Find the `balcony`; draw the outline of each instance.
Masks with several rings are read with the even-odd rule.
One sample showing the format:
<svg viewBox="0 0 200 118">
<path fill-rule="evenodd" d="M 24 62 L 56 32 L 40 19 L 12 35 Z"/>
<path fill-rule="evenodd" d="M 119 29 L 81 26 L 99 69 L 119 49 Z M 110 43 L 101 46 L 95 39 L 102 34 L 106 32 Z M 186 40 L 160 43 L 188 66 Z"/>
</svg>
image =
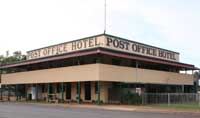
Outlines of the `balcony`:
<svg viewBox="0 0 200 118">
<path fill-rule="evenodd" d="M 40 83 L 67 82 L 88 81 L 99 81 L 97 80 L 103 81 L 122 82 L 141 83 L 160 84 L 164 84 L 185 85 L 193 85 L 193 75 L 177 73 L 161 71 L 144 69 L 135 68 L 118 66 L 103 64 L 90 64 L 88 65 L 83 65 L 66 67 L 50 69 L 39 70 L 33 71 L 14 73 L 7 74 L 3 74 L 1 80 L 2 84 L 25 84 Z"/>
</svg>

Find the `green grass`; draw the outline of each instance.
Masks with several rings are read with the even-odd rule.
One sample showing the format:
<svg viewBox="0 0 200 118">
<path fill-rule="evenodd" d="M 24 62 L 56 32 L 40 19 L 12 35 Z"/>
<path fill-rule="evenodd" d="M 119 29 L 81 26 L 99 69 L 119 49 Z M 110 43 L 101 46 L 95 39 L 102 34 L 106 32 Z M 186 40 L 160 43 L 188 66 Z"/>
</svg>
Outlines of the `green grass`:
<svg viewBox="0 0 200 118">
<path fill-rule="evenodd" d="M 183 110 L 187 110 L 200 111 L 200 105 L 197 103 L 190 103 L 186 104 L 173 104 L 167 105 L 169 104 L 163 104 L 151 105 L 149 106 L 159 108 L 170 109 Z"/>
</svg>

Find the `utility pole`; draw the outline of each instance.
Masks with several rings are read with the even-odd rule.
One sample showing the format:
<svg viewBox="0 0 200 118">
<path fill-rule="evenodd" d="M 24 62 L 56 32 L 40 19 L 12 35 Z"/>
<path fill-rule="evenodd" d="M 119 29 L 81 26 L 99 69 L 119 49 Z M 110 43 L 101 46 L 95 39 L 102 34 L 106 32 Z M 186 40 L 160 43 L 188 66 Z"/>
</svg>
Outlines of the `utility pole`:
<svg viewBox="0 0 200 118">
<path fill-rule="evenodd" d="M 104 34 L 106 34 L 106 19 L 107 21 L 106 14 L 106 9 L 107 11 L 106 6 L 106 2 L 108 1 L 105 0 L 104 7 Z"/>
</svg>

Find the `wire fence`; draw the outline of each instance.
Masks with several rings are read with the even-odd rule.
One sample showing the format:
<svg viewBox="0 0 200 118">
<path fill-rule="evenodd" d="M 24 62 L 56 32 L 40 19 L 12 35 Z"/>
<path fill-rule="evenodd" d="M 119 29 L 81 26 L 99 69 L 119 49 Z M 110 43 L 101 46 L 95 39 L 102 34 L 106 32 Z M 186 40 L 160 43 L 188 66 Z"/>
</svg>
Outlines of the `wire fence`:
<svg viewBox="0 0 200 118">
<path fill-rule="evenodd" d="M 0 101 L 6 101 L 10 100 L 11 97 L 11 99 L 16 96 L 16 93 L 14 89 L 13 88 L 9 90 L 7 89 L 2 89 L 1 87 L 0 92 Z"/>
<path fill-rule="evenodd" d="M 174 104 L 189 104 L 193 105 L 191 104 L 199 105 L 200 107 L 200 94 L 192 93 L 143 93 L 142 95 L 141 93 L 142 103 L 142 104 L 146 105 L 147 104 L 165 104 L 169 105 Z"/>
<path fill-rule="evenodd" d="M 129 89 L 130 90 L 124 89 L 110 89 L 108 93 L 108 103 L 111 104 L 122 104 L 139 105 L 148 105 L 163 104 L 168 105 L 168 106 L 173 104 L 198 105 L 200 108 L 200 94 L 194 93 L 137 93 L 133 90 Z"/>
</svg>

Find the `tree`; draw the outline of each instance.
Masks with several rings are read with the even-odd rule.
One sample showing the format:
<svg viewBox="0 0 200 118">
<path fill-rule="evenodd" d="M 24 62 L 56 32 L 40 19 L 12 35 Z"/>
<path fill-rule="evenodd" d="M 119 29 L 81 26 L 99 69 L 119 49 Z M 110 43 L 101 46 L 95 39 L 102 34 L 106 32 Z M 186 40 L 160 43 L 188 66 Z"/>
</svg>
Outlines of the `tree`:
<svg viewBox="0 0 200 118">
<path fill-rule="evenodd" d="M 196 71 L 194 74 L 194 78 L 196 79 L 200 79 L 200 71 Z"/>
<path fill-rule="evenodd" d="M 196 89 L 197 91 L 196 92 L 200 91 L 199 83 L 200 81 L 200 71 L 196 71 L 194 74 L 194 77 L 196 85 Z"/>
<path fill-rule="evenodd" d="M 7 54 L 5 58 L 3 55 L 0 55 L 0 65 L 4 65 L 14 63 L 21 61 L 26 60 L 26 56 L 24 55 L 22 55 L 21 51 L 15 51 L 13 54 L 13 56 L 8 56 L 8 52 L 10 51 L 7 51 Z"/>
<path fill-rule="evenodd" d="M 2 62 L 4 60 L 4 56 L 2 55 L 0 55 L 0 66 Z"/>
<path fill-rule="evenodd" d="M 21 51 L 15 51 L 14 53 L 13 51 L 13 56 L 19 59 L 20 59 L 22 55 Z"/>
</svg>

